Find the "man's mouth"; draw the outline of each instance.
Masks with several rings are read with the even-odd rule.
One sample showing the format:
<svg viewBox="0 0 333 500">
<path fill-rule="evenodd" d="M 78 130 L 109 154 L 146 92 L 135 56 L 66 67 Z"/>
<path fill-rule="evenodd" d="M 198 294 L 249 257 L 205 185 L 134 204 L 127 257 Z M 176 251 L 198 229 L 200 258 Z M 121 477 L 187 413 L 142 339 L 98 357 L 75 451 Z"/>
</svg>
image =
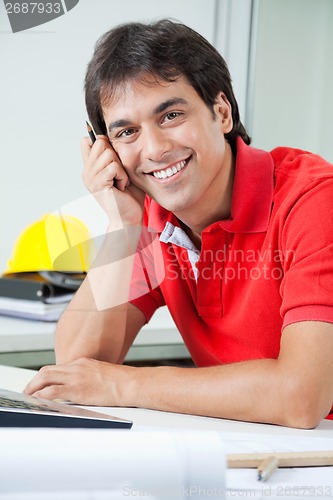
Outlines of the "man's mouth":
<svg viewBox="0 0 333 500">
<path fill-rule="evenodd" d="M 167 168 L 152 172 L 152 174 L 155 178 L 160 179 L 164 179 L 169 178 L 175 175 L 186 166 L 190 159 L 190 158 L 185 159 L 187 160 L 183 160 Z"/>
</svg>

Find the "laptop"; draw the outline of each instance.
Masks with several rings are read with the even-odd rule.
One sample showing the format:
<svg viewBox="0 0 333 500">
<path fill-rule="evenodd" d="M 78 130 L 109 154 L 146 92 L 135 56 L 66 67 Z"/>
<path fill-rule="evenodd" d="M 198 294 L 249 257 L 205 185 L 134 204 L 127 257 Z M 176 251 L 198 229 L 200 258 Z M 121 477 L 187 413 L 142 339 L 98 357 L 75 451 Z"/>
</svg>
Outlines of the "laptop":
<svg viewBox="0 0 333 500">
<path fill-rule="evenodd" d="M 0 389 L 0 427 L 13 427 L 66 428 L 119 428 L 130 429 L 134 422 L 106 414 L 77 407 L 69 404 L 56 402 L 30 396 L 21 393 Z"/>
</svg>

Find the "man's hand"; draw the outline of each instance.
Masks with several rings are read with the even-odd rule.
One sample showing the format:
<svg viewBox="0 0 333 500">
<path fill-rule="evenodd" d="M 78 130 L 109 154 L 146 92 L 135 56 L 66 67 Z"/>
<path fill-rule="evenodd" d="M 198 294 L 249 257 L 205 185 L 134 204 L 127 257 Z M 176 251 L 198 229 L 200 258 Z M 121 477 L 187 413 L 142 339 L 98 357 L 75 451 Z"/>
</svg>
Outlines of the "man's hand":
<svg viewBox="0 0 333 500">
<path fill-rule="evenodd" d="M 98 135 L 93 145 L 88 137 L 84 137 L 81 144 L 82 155 L 84 164 L 84 168 L 82 176 L 86 188 L 91 192 L 107 214 L 109 218 L 111 227 L 118 229 L 122 226 L 134 226 L 142 224 L 143 208 L 145 193 L 131 183 L 129 177 L 122 164 L 120 159 L 106 136 Z"/>
<path fill-rule="evenodd" d="M 82 405 L 107 406 L 128 406 L 129 384 L 132 373 L 136 369 L 132 367 L 115 365 L 109 363 L 86 358 L 82 358 L 70 363 L 53 366 L 44 366 L 40 370 L 25 388 L 24 393 L 38 397 L 53 400 L 61 399 Z"/>
</svg>

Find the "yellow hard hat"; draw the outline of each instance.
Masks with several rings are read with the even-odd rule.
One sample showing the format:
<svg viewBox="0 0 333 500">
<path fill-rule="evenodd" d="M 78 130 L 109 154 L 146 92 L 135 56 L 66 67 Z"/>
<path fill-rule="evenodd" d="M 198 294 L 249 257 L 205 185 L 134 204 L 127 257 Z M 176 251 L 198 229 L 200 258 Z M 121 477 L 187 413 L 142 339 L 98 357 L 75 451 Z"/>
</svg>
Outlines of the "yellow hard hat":
<svg viewBox="0 0 333 500">
<path fill-rule="evenodd" d="M 5 274 L 22 272 L 49 271 L 71 272 L 78 273 L 87 272 L 91 264 L 92 252 L 92 241 L 88 229 L 84 223 L 75 217 L 68 215 L 64 215 L 46 214 L 39 220 L 26 227 L 15 243 L 12 257 L 8 262 Z"/>
</svg>

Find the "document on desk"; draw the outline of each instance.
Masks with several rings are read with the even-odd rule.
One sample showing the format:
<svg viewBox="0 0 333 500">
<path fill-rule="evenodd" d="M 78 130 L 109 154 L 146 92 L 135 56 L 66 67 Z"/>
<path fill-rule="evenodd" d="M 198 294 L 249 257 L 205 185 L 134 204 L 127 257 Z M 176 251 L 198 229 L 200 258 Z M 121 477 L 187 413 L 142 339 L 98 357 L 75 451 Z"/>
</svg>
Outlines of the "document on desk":
<svg viewBox="0 0 333 500">
<path fill-rule="evenodd" d="M 61 301 L 55 298 L 52 302 L 32 301 L 21 299 L 16 299 L 4 297 L 0 297 L 0 314 L 6 316 L 35 320 L 48 321 L 57 321 L 73 296 L 73 294 L 69 294 Z"/>
<path fill-rule="evenodd" d="M 333 498 L 333 467 L 308 467 L 304 468 L 278 468 L 266 483 L 262 483 L 257 480 L 257 469 L 227 469 L 227 490 L 232 498 L 244 498 L 245 493 L 252 498 L 313 498 L 320 499 Z M 276 436 L 261 434 L 229 433 L 222 434 L 226 454 L 259 453 L 275 453 L 321 451 L 333 451 L 333 439 L 311 437 L 311 431 L 304 431 L 304 437 Z"/>
</svg>

